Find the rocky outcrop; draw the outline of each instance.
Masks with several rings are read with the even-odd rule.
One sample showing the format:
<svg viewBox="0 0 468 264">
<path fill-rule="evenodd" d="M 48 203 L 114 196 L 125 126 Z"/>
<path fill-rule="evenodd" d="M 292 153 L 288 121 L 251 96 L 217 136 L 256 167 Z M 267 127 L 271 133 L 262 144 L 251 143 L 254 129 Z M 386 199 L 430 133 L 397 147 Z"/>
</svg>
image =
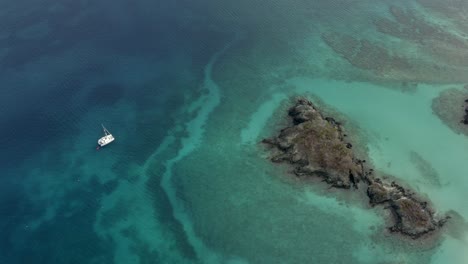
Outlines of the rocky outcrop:
<svg viewBox="0 0 468 264">
<path fill-rule="evenodd" d="M 293 121 L 293 126 L 283 129 L 280 133 L 278 137 L 271 139 L 266 139 L 262 142 L 278 147 L 271 159 L 273 162 L 288 162 L 295 165 L 295 174 L 298 176 L 307 176 L 313 175 L 321 177 L 328 183 L 335 187 L 349 188 L 353 185 L 357 187 L 357 183 L 362 176 L 361 161 L 355 158 L 352 151 L 352 145 L 345 141 L 345 137 L 340 124 L 332 118 L 325 117 L 308 101 L 304 99 L 300 99 L 296 105 L 289 110 L 289 115 Z"/>
<path fill-rule="evenodd" d="M 466 86 L 462 89 L 453 88 L 444 91 L 440 93 L 438 97 L 434 98 L 432 102 L 432 107 L 433 113 L 437 116 L 453 131 L 458 134 L 463 134 L 468 136 L 468 102 L 466 101 L 468 97 L 468 86 Z"/>
<path fill-rule="evenodd" d="M 427 202 L 421 201 L 413 196 L 416 195 L 394 182 L 389 184 L 382 182 L 379 178 L 374 179 L 368 179 L 373 182 L 368 186 L 367 193 L 370 202 L 372 206 L 379 205 L 384 205 L 391 210 L 394 217 L 394 225 L 388 229 L 393 232 L 398 232 L 416 239 L 441 227 L 447 219 L 435 220 L 433 209 L 429 208 Z"/>
<path fill-rule="evenodd" d="M 468 99 L 465 99 L 464 115 L 464 116 L 461 122 L 462 123 L 465 125 L 468 125 Z"/>
<path fill-rule="evenodd" d="M 331 117 L 326 117 L 309 101 L 305 99 L 299 99 L 296 104 L 290 109 L 288 114 L 292 120 L 291 126 L 281 130 L 277 137 L 266 139 L 261 141 L 271 147 L 271 161 L 276 162 L 286 162 L 294 166 L 294 174 L 299 177 L 319 177 L 332 186 L 337 188 L 352 189 L 358 189 L 359 185 L 367 185 L 366 193 L 372 206 L 383 205 L 392 212 L 394 224 L 388 230 L 403 234 L 415 239 L 432 232 L 441 227 L 446 219 L 436 220 L 433 212 L 428 206 L 427 202 L 422 201 L 415 197 L 414 193 L 408 190 L 394 182 L 387 183 L 373 175 L 373 169 L 365 165 L 365 160 L 357 158 L 353 150 L 353 145 L 347 141 L 347 137 L 340 122 Z"/>
</svg>

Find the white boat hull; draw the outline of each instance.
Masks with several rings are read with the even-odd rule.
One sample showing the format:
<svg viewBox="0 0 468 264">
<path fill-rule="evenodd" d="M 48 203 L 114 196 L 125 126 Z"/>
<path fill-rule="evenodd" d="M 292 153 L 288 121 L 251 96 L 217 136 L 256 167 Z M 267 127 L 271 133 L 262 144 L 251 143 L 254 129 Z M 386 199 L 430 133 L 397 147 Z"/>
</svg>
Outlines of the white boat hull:
<svg viewBox="0 0 468 264">
<path fill-rule="evenodd" d="M 115 140 L 115 138 L 110 134 L 107 135 L 102 137 L 98 140 L 98 144 L 101 148 L 102 147 L 109 144 Z"/>
</svg>

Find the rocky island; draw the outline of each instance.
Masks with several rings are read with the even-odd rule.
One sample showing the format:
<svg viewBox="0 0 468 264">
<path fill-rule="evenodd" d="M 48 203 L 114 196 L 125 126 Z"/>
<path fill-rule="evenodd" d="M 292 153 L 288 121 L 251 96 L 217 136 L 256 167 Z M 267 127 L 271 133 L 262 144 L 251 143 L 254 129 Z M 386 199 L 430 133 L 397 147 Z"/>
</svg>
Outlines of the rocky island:
<svg viewBox="0 0 468 264">
<path fill-rule="evenodd" d="M 347 136 L 341 123 L 330 117 L 325 116 L 308 100 L 302 98 L 287 112 L 292 121 L 290 126 L 281 130 L 278 136 L 261 141 L 268 146 L 271 151 L 271 161 L 288 163 L 293 166 L 295 175 L 299 177 L 319 177 L 335 188 L 340 188 L 357 190 L 363 185 L 371 205 L 381 205 L 390 210 L 393 216 L 393 225 L 388 229 L 392 232 L 397 232 L 415 239 L 419 238 L 440 228 L 448 218 L 436 219 L 434 212 L 428 205 L 428 203 L 417 198 L 415 193 L 401 186 L 395 182 L 387 182 L 375 176 L 373 168 L 364 160 L 357 157 L 351 142 L 347 141 Z"/>
</svg>

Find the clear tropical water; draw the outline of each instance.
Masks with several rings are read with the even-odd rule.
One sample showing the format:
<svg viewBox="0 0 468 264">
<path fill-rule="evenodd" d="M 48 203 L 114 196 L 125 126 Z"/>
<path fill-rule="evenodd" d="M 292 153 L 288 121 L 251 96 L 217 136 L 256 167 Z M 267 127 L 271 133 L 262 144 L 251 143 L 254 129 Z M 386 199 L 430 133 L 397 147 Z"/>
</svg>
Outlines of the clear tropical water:
<svg viewBox="0 0 468 264">
<path fill-rule="evenodd" d="M 400 1 L 367 1 L 315 0 L 233 1 L 97 0 L 40 1 L 20 0 L 0 3 L 0 189 L 0 263 L 434 263 L 468 263 L 466 223 L 468 209 L 466 205 L 468 137 L 454 133 L 432 113 L 431 102 L 444 89 L 464 87 L 468 67 L 463 60 L 466 48 L 442 34 L 446 31 L 464 40 L 463 0 L 441 5 L 438 0 Z M 372 161 L 380 171 L 394 175 L 431 200 L 439 213 L 454 211 L 462 218 L 458 232 L 445 232 L 439 242 L 428 248 L 415 243 L 404 243 L 383 231 L 388 224 L 381 209 L 371 209 L 355 195 L 291 181 L 287 176 L 288 168 L 270 164 L 258 141 L 278 130 L 285 122 L 281 116 L 291 97 L 299 95 L 319 99 L 346 118 L 348 124 L 359 128 Z M 349 47 L 350 40 L 327 43 L 323 34 L 331 32 L 368 40 L 409 61 L 413 66 L 408 68 L 384 56 L 380 49 L 359 51 Z M 116 142 L 96 152 L 94 143 L 101 135 L 101 122 L 116 136 Z M 399 23 L 400 33 L 377 30 L 379 20 Z M 394 15 L 389 6 L 396 6 L 415 14 L 424 21 Z M 400 35 L 409 24 L 412 29 L 409 35 Z M 426 25 L 437 25 L 441 30 L 428 30 Z M 372 58 L 359 61 L 366 53 Z"/>
</svg>

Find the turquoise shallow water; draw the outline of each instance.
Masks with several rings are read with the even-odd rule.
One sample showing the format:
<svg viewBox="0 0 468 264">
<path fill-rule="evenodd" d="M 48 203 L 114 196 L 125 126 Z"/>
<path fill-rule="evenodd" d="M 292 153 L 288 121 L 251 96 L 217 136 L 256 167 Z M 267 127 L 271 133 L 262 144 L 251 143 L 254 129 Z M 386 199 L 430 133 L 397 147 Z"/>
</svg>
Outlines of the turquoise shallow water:
<svg viewBox="0 0 468 264">
<path fill-rule="evenodd" d="M 442 9 L 428 0 L 404 2 L 283 1 L 197 2 L 144 0 L 36 2 L 23 0 L 0 4 L 0 82 L 0 169 L 0 234 L 0 263 L 383 263 L 468 263 L 466 252 L 468 208 L 464 201 L 467 179 L 468 137 L 454 133 L 432 113 L 431 102 L 444 89 L 463 88 L 463 79 L 449 74 L 467 72 L 465 66 L 446 64 L 451 59 L 437 60 L 451 52 L 452 46 L 440 46 L 440 31 L 424 31 L 426 41 L 378 32 L 374 22 L 385 17 L 404 26 L 405 17 L 395 17 L 388 6 L 395 5 L 424 17 L 426 22 L 445 25 L 442 30 L 462 35 L 466 30 L 443 15 Z M 284 116 L 291 98 L 303 94 L 326 105 L 360 133 L 360 140 L 378 170 L 394 176 L 429 199 L 439 214 L 452 211 L 459 215 L 461 225 L 444 231 L 438 242 L 429 246 L 413 241 L 404 241 L 385 232 L 388 217 L 382 208 L 371 208 L 358 194 L 332 189 L 321 183 L 302 183 L 290 176 L 290 167 L 271 164 L 259 142 L 288 124 Z M 405 71 L 383 61 L 378 48 L 360 53 L 343 44 L 334 50 L 323 39 L 323 33 L 343 33 L 380 44 L 392 54 L 409 57 L 413 66 Z M 118 138 L 113 144 L 96 152 L 95 143 L 101 134 L 101 122 Z M 372 59 L 357 60 L 370 52 Z M 451 17 L 462 18 L 452 9 Z M 465 54 L 462 44 L 457 52 Z"/>
</svg>

